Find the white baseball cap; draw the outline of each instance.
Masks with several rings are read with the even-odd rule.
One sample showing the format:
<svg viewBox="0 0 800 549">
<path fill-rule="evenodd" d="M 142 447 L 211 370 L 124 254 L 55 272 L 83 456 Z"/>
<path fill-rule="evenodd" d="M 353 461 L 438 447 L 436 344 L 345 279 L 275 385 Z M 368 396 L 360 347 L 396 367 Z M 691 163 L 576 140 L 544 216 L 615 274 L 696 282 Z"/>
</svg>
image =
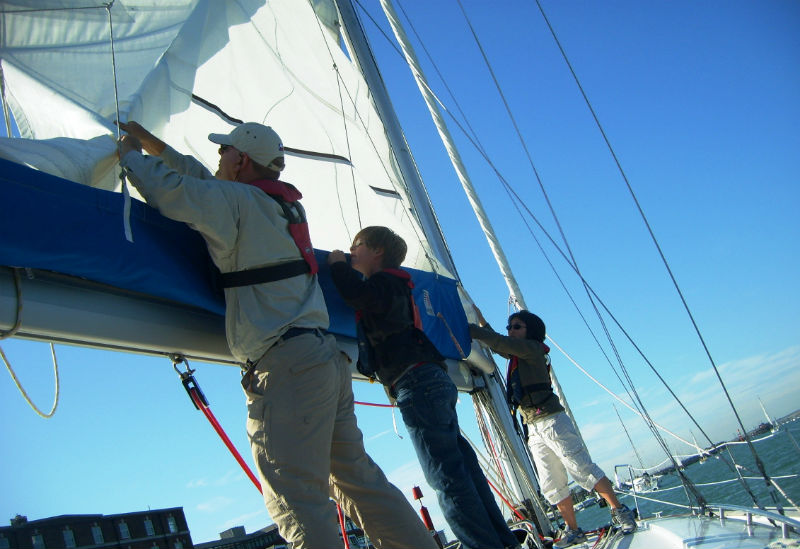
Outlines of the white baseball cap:
<svg viewBox="0 0 800 549">
<path fill-rule="evenodd" d="M 271 127 L 253 122 L 240 124 L 228 134 L 220 134 L 212 133 L 208 135 L 209 140 L 217 144 L 233 146 L 238 150 L 245 153 L 256 162 L 274 171 L 281 171 L 283 166 L 273 163 L 275 159 L 284 157 L 284 149 L 280 137 Z"/>
</svg>

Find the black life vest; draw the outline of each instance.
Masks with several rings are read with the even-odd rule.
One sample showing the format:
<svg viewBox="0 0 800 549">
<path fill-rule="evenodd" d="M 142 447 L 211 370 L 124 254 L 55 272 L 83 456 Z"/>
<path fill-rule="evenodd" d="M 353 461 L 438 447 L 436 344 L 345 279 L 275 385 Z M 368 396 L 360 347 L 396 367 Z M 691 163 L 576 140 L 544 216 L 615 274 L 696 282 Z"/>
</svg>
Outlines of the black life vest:
<svg viewBox="0 0 800 549">
<path fill-rule="evenodd" d="M 356 316 L 359 347 L 359 358 L 357 366 L 359 372 L 368 377 L 377 379 L 386 386 L 390 386 L 411 366 L 423 362 L 443 363 L 444 358 L 422 330 L 422 325 L 417 306 L 413 299 L 412 290 L 414 286 L 409 273 L 400 269 L 384 269 L 371 277 L 386 277 L 385 282 L 392 290 L 386 310 L 381 314 L 371 314 L 366 311 L 357 311 Z"/>
<path fill-rule="evenodd" d="M 549 399 L 553 394 L 553 389 L 550 382 L 544 382 L 534 383 L 530 378 L 530 373 L 520 371 L 519 366 L 519 360 L 517 356 L 512 355 L 509 361 L 506 380 L 507 398 L 508 402 L 516 407 L 520 405 L 527 408 L 534 408 L 539 406 Z M 548 355 L 550 348 L 545 344 L 541 342 L 543 354 L 542 359 L 546 366 L 547 375 L 551 367 Z M 538 398 L 534 399 L 533 394 L 537 394 Z"/>
<path fill-rule="evenodd" d="M 310 239 L 306 215 L 304 209 L 299 201 L 302 197 L 300 191 L 291 184 L 276 180 L 260 180 L 247 183 L 262 190 L 280 205 L 289 223 L 288 230 L 303 258 L 297 260 L 269 266 L 226 273 L 221 273 L 221 284 L 223 288 L 227 288 L 257 284 L 289 278 L 303 274 L 317 274 L 318 266 Z"/>
</svg>

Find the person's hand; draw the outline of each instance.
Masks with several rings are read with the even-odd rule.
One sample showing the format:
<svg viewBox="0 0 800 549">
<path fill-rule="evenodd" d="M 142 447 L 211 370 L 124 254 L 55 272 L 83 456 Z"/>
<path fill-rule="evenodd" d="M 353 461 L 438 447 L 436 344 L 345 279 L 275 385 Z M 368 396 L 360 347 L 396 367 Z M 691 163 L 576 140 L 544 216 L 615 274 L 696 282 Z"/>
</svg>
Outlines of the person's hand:
<svg viewBox="0 0 800 549">
<path fill-rule="evenodd" d="M 135 137 L 131 135 L 125 135 L 120 138 L 118 150 L 118 154 L 120 159 L 121 159 L 129 152 L 134 150 L 140 152 L 142 151 L 142 145 L 140 141 Z"/>
<path fill-rule="evenodd" d="M 163 151 L 166 145 L 164 142 L 159 139 L 136 121 L 131 120 L 127 122 L 114 121 L 119 128 L 138 140 L 146 152 L 153 155 L 160 155 Z"/>
<path fill-rule="evenodd" d="M 330 265 L 334 263 L 341 262 L 346 262 L 346 256 L 343 251 L 336 249 L 338 250 L 332 250 L 329 254 L 326 262 Z"/>
<path fill-rule="evenodd" d="M 477 322 L 478 326 L 483 327 L 487 324 L 487 323 L 480 310 L 477 306 L 473 304 L 473 308 L 477 318 Z"/>
</svg>

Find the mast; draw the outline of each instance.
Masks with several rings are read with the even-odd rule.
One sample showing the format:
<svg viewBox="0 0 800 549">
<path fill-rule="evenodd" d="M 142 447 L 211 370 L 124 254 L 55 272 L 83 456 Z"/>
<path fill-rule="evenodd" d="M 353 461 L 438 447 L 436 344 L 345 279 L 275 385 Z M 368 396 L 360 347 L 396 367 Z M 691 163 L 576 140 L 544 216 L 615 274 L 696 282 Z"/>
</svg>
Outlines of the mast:
<svg viewBox="0 0 800 549">
<path fill-rule="evenodd" d="M 402 26 L 390 0 L 381 0 L 381 4 L 424 99 L 469 201 L 482 228 L 497 263 L 505 279 L 512 298 L 521 309 L 527 309 L 524 298 L 497 237 L 473 185 L 429 85 L 412 46 Z M 583 438 L 554 372 L 550 370 L 553 388 L 574 425 L 579 437 Z"/>
<path fill-rule="evenodd" d="M 426 236 L 432 251 L 438 261 L 448 269 L 457 280 L 456 268 L 437 219 L 406 140 L 363 29 L 350 0 L 334 0 L 341 17 L 342 31 L 351 52 L 371 92 L 374 105 L 383 124 L 407 189 L 412 206 Z"/>
</svg>

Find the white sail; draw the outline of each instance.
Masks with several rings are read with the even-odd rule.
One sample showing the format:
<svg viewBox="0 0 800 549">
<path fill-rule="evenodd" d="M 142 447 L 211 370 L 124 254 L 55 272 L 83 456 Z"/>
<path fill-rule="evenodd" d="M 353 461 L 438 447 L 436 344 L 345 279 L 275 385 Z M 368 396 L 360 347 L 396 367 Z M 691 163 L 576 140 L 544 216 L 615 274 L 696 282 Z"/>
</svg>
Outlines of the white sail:
<svg viewBox="0 0 800 549">
<path fill-rule="evenodd" d="M 283 177 L 302 190 L 315 246 L 326 250 L 344 246 L 363 225 L 388 224 L 409 242 L 408 266 L 449 274 L 441 265 L 442 248 L 432 249 L 416 215 L 408 207 L 410 200 L 365 83 L 340 46 L 337 33 L 322 24 L 309 3 L 285 1 L 212 2 L 205 1 L 158 4 L 130 1 L 113 3 L 110 22 L 104 6 L 81 10 L 72 2 L 58 3 L 65 11 L 30 11 L 30 3 L 20 1 L 17 14 L 12 3 L 5 3 L 6 40 L 1 54 L 7 99 L 22 136 L 39 142 L 2 141 L 0 155 L 85 183 L 106 188 L 117 185 L 108 159 L 114 156 L 114 122 L 117 102 L 121 120 L 136 119 L 182 152 L 195 155 L 212 168 L 217 162 L 216 148 L 206 137 L 209 132 L 228 132 L 234 124 L 210 104 L 235 119 L 264 122 L 278 129 L 287 147 L 347 158 L 350 164 L 290 156 Z M 60 162 L 37 162 L 54 151 L 60 150 L 81 166 L 59 169 Z M 63 138 L 96 139 L 95 149 Z M 319 10 L 331 10 L 330 4 L 319 3 Z M 41 9 L 55 6 L 42 2 Z"/>
</svg>

